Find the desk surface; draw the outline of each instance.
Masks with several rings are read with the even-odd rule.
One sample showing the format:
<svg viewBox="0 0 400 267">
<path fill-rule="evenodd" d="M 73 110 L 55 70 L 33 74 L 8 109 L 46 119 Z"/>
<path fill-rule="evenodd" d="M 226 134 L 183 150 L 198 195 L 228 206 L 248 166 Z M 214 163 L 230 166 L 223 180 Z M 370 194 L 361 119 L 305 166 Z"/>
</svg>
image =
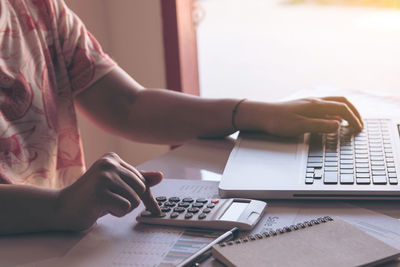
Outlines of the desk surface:
<svg viewBox="0 0 400 267">
<path fill-rule="evenodd" d="M 235 141 L 234 137 L 230 137 L 225 139 L 211 140 L 194 140 L 157 158 L 138 166 L 138 169 L 145 170 L 161 170 L 164 174 L 165 178 L 216 181 L 220 180 L 222 174 L 226 163 Z M 10 266 L 29 263 L 55 257 L 61 257 L 79 242 L 85 235 L 85 233 L 70 234 L 64 233 L 43 233 L 37 234 L 14 236 L 0 237 L 0 266 Z M 370 209 L 396 218 L 400 218 L 399 202 L 391 201 L 353 201 L 352 203 L 358 206 Z"/>
</svg>

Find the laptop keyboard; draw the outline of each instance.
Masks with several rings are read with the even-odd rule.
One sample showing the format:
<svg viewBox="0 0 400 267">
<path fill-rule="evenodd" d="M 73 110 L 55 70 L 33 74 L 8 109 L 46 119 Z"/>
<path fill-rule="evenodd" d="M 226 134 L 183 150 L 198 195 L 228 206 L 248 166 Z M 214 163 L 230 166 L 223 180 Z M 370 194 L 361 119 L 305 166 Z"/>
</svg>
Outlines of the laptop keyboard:
<svg viewBox="0 0 400 267">
<path fill-rule="evenodd" d="M 392 137 L 389 124 L 391 120 L 385 119 L 367 119 L 363 131 L 357 134 L 352 133 L 347 126 L 341 126 L 337 133 L 321 134 L 311 134 L 305 182 L 307 184 L 312 184 L 317 180 L 322 180 L 324 184 L 355 184 L 366 185 L 370 184 L 385 185 L 387 184 L 394 185 L 398 184 L 397 174 L 395 164 L 395 158 L 392 143 Z"/>
</svg>

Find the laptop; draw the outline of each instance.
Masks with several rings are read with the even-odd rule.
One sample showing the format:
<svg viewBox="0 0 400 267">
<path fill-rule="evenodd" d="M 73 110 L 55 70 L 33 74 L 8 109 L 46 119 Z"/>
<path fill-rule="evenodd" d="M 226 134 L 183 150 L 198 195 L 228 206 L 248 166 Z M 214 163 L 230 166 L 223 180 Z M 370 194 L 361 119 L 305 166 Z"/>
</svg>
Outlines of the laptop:
<svg viewBox="0 0 400 267">
<path fill-rule="evenodd" d="M 240 133 L 235 146 L 230 155 L 219 185 L 219 192 L 222 197 L 237 197 L 267 199 L 400 199 L 399 168 L 400 152 L 399 127 L 400 121 L 388 119 L 364 119 L 365 127 L 362 132 L 354 135 L 348 126 L 342 125 L 338 132 L 326 134 L 306 134 L 300 137 L 291 139 L 256 133 Z"/>
</svg>

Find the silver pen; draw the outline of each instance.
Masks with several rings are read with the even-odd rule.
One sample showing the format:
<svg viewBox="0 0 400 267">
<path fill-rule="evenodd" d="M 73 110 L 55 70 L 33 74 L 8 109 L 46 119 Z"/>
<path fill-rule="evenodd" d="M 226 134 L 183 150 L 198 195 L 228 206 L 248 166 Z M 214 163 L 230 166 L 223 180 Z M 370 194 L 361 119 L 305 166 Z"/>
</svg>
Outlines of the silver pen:
<svg viewBox="0 0 400 267">
<path fill-rule="evenodd" d="M 223 234 L 207 245 L 198 251 L 194 254 L 187 258 L 182 262 L 175 267 L 189 267 L 194 266 L 203 261 L 211 256 L 211 248 L 216 244 L 226 241 L 228 241 L 237 237 L 239 230 L 236 226 L 234 228 L 230 230 Z"/>
</svg>

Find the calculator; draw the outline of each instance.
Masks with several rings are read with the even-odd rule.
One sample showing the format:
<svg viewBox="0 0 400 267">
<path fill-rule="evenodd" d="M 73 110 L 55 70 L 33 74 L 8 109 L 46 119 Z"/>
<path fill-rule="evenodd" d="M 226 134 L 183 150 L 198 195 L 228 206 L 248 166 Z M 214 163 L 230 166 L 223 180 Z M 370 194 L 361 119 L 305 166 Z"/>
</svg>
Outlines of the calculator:
<svg viewBox="0 0 400 267">
<path fill-rule="evenodd" d="M 159 195 L 156 199 L 161 210 L 161 215 L 154 215 L 145 209 L 135 218 L 139 222 L 162 225 L 189 227 L 213 229 L 224 230 L 228 230 L 237 226 L 240 230 L 250 230 L 255 226 L 263 214 L 268 203 L 256 200 L 237 198 L 221 199 L 215 199 L 199 198 L 195 199 L 190 197 L 180 198 L 175 196 L 169 197 Z"/>
</svg>

